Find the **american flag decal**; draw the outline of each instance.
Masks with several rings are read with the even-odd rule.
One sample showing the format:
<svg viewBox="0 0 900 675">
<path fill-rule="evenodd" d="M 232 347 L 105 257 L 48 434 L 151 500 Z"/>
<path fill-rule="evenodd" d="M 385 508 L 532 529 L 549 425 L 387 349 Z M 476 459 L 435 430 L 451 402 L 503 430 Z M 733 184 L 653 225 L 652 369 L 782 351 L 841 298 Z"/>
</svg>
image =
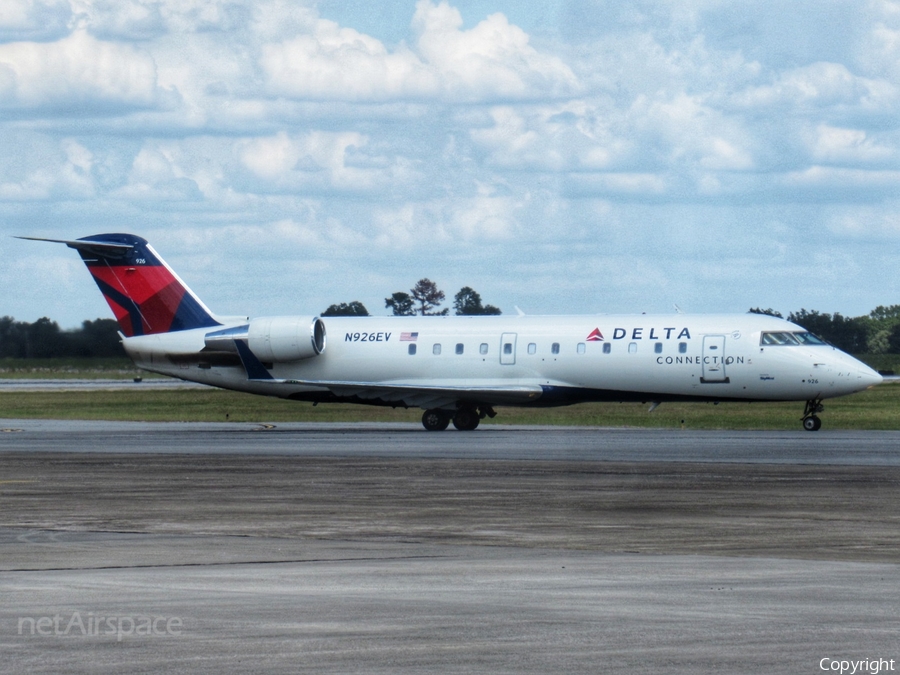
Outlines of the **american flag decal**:
<svg viewBox="0 0 900 675">
<path fill-rule="evenodd" d="M 418 332 L 401 332 L 400 341 L 404 341 L 413 342 L 417 341 L 418 336 Z"/>
</svg>

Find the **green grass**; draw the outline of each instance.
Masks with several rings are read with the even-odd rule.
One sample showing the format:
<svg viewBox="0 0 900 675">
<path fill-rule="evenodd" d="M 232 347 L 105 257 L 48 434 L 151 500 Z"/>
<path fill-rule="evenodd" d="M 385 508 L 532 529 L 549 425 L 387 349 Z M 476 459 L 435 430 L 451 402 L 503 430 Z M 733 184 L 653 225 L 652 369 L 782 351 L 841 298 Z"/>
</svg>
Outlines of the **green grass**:
<svg viewBox="0 0 900 675">
<path fill-rule="evenodd" d="M 320 422 L 419 422 L 422 411 L 340 404 L 322 404 L 318 406 L 209 388 L 165 391 L 155 390 L 35 392 L 0 392 L 0 418 L 127 420 L 146 421 Z M 650 414 L 642 404 L 593 403 L 550 409 L 498 408 L 498 417 L 483 424 L 587 425 L 703 429 L 750 429 L 799 430 L 803 403 L 782 403 L 664 404 Z M 900 430 L 900 383 L 888 383 L 855 395 L 826 401 L 822 425 L 827 429 Z"/>
</svg>

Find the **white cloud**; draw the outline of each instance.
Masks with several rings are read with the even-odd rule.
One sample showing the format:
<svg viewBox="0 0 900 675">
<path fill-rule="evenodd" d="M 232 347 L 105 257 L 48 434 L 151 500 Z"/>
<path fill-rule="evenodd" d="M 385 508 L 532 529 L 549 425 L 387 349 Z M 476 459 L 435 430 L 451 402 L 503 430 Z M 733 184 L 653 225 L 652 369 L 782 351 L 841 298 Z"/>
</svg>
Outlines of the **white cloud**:
<svg viewBox="0 0 900 675">
<path fill-rule="evenodd" d="M 754 161 L 748 143 L 748 134 L 738 119 L 724 115 L 695 96 L 681 94 L 668 100 L 653 100 L 640 95 L 633 105 L 630 112 L 635 121 L 634 126 L 648 144 L 655 136 L 658 153 L 667 156 L 669 163 L 695 165 L 702 169 L 723 170 L 748 170 L 754 168 Z"/>
<path fill-rule="evenodd" d="M 0 183 L 0 201 L 40 201 L 54 199 L 81 200 L 91 198 L 95 193 L 95 184 L 93 174 L 94 159 L 92 153 L 74 139 L 66 138 L 61 140 L 56 148 L 45 146 L 38 148 L 41 161 L 24 166 L 17 172 L 8 172 L 8 179 Z"/>
<path fill-rule="evenodd" d="M 299 98 L 375 101 L 398 99 L 438 99 L 458 102 L 555 96 L 572 92 L 577 88 L 576 78 L 560 58 L 540 53 L 531 46 L 527 35 L 499 14 L 492 15 L 469 30 L 461 30 L 462 20 L 459 11 L 442 2 L 436 6 L 428 0 L 419 0 L 413 22 L 417 37 L 414 50 L 402 45 L 390 51 L 377 39 L 326 20 L 317 21 L 312 32 L 277 43 L 263 46 L 260 62 L 273 93 Z"/>
<path fill-rule="evenodd" d="M 885 163 L 898 158 L 898 149 L 886 145 L 882 145 L 868 135 L 865 130 L 834 127 L 826 124 L 820 124 L 810 140 L 810 150 L 812 158 L 817 162 L 823 162 L 835 164 L 866 165 Z"/>
<path fill-rule="evenodd" d="M 892 196 L 900 193 L 900 170 L 870 170 L 814 165 L 800 171 L 787 173 L 783 178 L 783 184 L 789 188 L 821 191 L 823 200 L 846 198 L 847 192 L 855 192 L 861 195 L 870 195 L 881 192 Z"/>
<path fill-rule="evenodd" d="M 369 190 L 384 182 L 388 177 L 379 166 L 369 167 L 352 166 L 347 157 L 354 151 L 365 147 L 369 139 L 357 132 L 331 132 L 315 131 L 305 134 L 292 136 L 282 132 L 274 136 L 249 139 L 240 142 L 238 152 L 241 164 L 257 177 L 274 187 L 280 189 L 301 190 L 305 188 L 328 188 L 338 190 L 363 191 Z"/>
<path fill-rule="evenodd" d="M 520 215 L 529 203 L 528 196 L 514 196 L 506 193 L 500 186 L 478 183 L 475 193 L 467 196 L 433 200 L 427 202 L 407 203 L 396 209 L 380 209 L 375 215 L 373 237 L 377 245 L 393 250 L 410 248 L 420 252 L 433 251 L 435 246 L 457 248 L 463 245 L 481 246 L 493 242 L 507 241 L 520 230 Z"/>
<path fill-rule="evenodd" d="M 46 40 L 60 37 L 66 33 L 71 15 L 70 3 L 66 0 L 4 0 L 0 5 L 0 41 L 11 40 Z"/>
<path fill-rule="evenodd" d="M 252 6 L 247 3 L 233 0 L 71 0 L 76 22 L 80 27 L 89 29 L 93 34 L 105 37 L 124 38 L 139 40 L 153 39 L 167 32 L 186 34 L 208 32 L 224 32 L 238 30 L 248 23 L 253 14 Z"/>
<path fill-rule="evenodd" d="M 613 133 L 611 117 L 619 121 L 621 114 L 605 115 L 606 110 L 599 110 L 586 101 L 574 101 L 556 105 L 523 107 L 497 106 L 490 109 L 493 126 L 473 129 L 469 134 L 477 144 L 489 150 L 491 165 L 519 169 L 533 169 L 551 171 L 606 169 L 613 166 L 630 152 L 631 144 L 627 139 Z"/>
<path fill-rule="evenodd" d="M 147 142 L 134 157 L 127 179 L 127 183 L 111 192 L 111 196 L 124 202 L 193 202 L 201 200 L 203 196 L 198 184 L 182 165 L 185 153 L 183 147 L 175 141 Z"/>
<path fill-rule="evenodd" d="M 667 193 L 671 187 L 670 182 L 665 176 L 652 173 L 610 172 L 591 172 L 593 173 L 575 174 L 569 179 L 570 192 L 577 196 L 584 196 L 593 195 L 611 197 L 619 196 L 628 198 L 643 197 L 648 199 L 661 197 Z"/>
<path fill-rule="evenodd" d="M 898 89 L 886 80 L 861 77 L 852 73 L 846 65 L 838 63 L 820 62 L 789 70 L 778 75 L 772 84 L 751 87 L 735 95 L 732 100 L 736 105 L 757 108 L 787 107 L 794 108 L 819 107 L 852 107 L 873 111 L 883 111 L 894 108 L 898 100 Z"/>
<path fill-rule="evenodd" d="M 827 227 L 832 233 L 857 239 L 870 239 L 874 236 L 879 238 L 896 239 L 900 238 L 900 205 L 894 200 L 888 203 L 888 208 L 884 209 L 868 205 L 855 205 L 851 208 L 839 207 L 829 216 L 826 222 Z"/>
<path fill-rule="evenodd" d="M 82 112 L 84 107 L 149 107 L 155 103 L 157 96 L 155 64 L 149 56 L 129 46 L 97 40 L 81 29 L 63 39 L 49 43 L 19 42 L 0 45 L 0 107 L 13 108 L 36 108 L 47 107 L 61 111 Z"/>
<path fill-rule="evenodd" d="M 342 28 L 330 21 L 319 20 L 312 35 L 301 35 L 278 44 L 263 46 L 261 64 L 268 77 L 271 90 L 276 93 L 300 98 L 354 100 L 385 100 L 399 97 L 432 95 L 437 89 L 437 83 L 432 73 L 409 51 L 402 47 L 392 54 L 377 40 L 349 28 Z"/>
<path fill-rule="evenodd" d="M 417 34 L 417 50 L 424 60 L 435 70 L 446 93 L 469 100 L 490 100 L 498 98 L 527 98 L 537 95 L 543 98 L 572 94 L 578 86 L 572 71 L 557 57 L 539 52 L 531 46 L 529 36 L 517 26 L 511 25 L 503 14 L 492 14 L 468 31 L 460 29 L 463 22 L 459 11 L 445 2 L 435 5 L 428 0 L 418 0 L 412 24 Z"/>
<path fill-rule="evenodd" d="M 147 1 L 143 0 L 73 0 L 73 7 L 78 25 L 89 30 L 93 35 L 105 38 L 119 38 L 139 40 L 151 39 L 164 33 L 166 28 L 161 10 L 164 4 L 158 0 Z"/>
<path fill-rule="evenodd" d="M 509 195 L 497 194 L 493 186 L 480 184 L 477 187 L 477 195 L 455 206 L 446 227 L 453 239 L 476 242 L 507 240 L 515 233 L 518 224 L 516 212 L 525 206 L 527 194 L 521 202 L 518 198 Z"/>
</svg>

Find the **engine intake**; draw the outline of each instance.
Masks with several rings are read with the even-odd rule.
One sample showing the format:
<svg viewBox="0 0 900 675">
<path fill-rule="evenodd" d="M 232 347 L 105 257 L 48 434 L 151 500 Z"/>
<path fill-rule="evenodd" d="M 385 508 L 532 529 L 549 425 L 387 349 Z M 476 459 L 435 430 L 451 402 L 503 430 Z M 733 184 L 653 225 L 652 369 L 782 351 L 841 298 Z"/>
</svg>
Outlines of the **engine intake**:
<svg viewBox="0 0 900 675">
<path fill-rule="evenodd" d="M 326 331 L 324 323 L 320 318 L 285 316 L 283 317 L 263 317 L 252 319 L 249 324 L 208 333 L 205 337 L 205 344 L 208 349 L 219 351 L 237 352 L 235 340 L 245 340 L 253 353 L 261 362 L 291 362 L 313 357 L 322 353 L 326 345 Z"/>
</svg>

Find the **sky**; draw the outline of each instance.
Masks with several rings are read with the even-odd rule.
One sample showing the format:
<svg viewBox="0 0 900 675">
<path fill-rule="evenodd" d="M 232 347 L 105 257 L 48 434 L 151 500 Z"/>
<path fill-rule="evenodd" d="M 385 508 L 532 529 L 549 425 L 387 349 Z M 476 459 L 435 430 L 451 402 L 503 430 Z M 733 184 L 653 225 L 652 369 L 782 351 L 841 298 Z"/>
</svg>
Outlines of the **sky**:
<svg viewBox="0 0 900 675">
<path fill-rule="evenodd" d="M 372 314 L 387 314 L 383 299 L 427 276 L 451 297 L 465 285 L 508 314 L 647 312 L 742 312 L 752 307 L 864 314 L 879 305 L 900 304 L 900 2 L 893 0 L 451 0 L 382 0 L 2 0 L 0 18 L 0 312 L 28 322 L 47 315 L 65 328 L 111 314 L 75 252 L 61 245 L 16 240 L 15 235 L 70 239 L 112 231 L 142 235 L 213 311 L 223 315 L 318 314 L 332 303 L 362 301 Z"/>
</svg>

